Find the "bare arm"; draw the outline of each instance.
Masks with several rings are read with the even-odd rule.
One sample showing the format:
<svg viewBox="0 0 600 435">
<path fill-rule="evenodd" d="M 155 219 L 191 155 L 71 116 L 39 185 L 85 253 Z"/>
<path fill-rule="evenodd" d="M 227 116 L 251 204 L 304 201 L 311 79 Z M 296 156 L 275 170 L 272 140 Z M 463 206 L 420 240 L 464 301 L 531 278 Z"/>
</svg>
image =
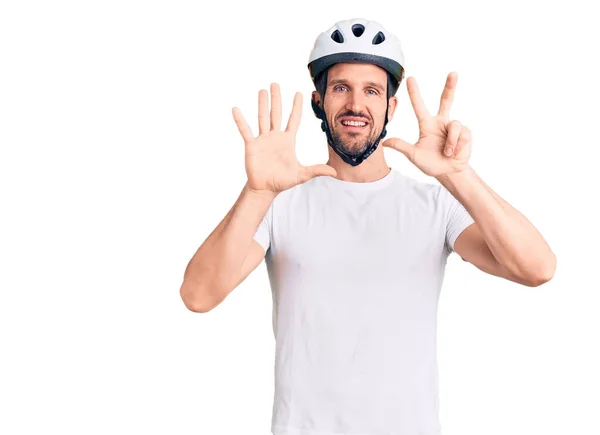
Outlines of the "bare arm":
<svg viewBox="0 0 600 435">
<path fill-rule="evenodd" d="M 257 258 L 256 253 L 250 258 L 251 264 L 246 263 L 254 243 L 254 236 L 260 223 L 277 194 L 273 192 L 252 192 L 246 184 L 236 202 L 225 217 L 199 248 L 186 267 L 180 293 L 187 308 L 196 312 L 205 312 L 217 305 L 258 265 L 264 256 L 264 252 L 261 247 L 262 256 Z"/>
<path fill-rule="evenodd" d="M 334 168 L 324 164 L 305 166 L 298 162 L 295 152 L 295 139 L 300 121 L 302 109 L 302 95 L 298 91 L 295 96 L 291 114 L 285 131 L 281 131 L 281 98 L 278 84 L 271 84 L 271 113 L 269 118 L 267 90 L 259 90 L 259 135 L 254 137 L 250 128 L 238 108 L 234 107 L 232 111 L 233 116 L 245 144 L 245 163 L 248 180 L 237 201 L 223 220 L 200 247 L 188 264 L 180 291 L 181 296 L 186 306 L 192 311 L 205 312 L 217 305 L 258 265 L 264 256 L 264 250 L 253 238 L 259 225 L 274 199 L 280 192 L 319 176 L 333 176 L 338 175 Z"/>
<path fill-rule="evenodd" d="M 494 259 L 507 271 L 503 274 L 517 278 L 516 282 L 526 282 L 533 286 L 537 286 L 548 281 L 553 277 L 556 267 L 556 256 L 540 233 L 527 218 L 498 195 L 485 183 L 468 164 L 466 169 L 460 172 L 445 174 L 436 178 L 465 207 L 477 224 L 478 231 L 460 241 L 455 251 L 471 262 L 487 260 L 488 265 Z M 483 241 L 487 248 L 484 257 L 475 255 L 473 244 L 481 246 Z"/>
</svg>

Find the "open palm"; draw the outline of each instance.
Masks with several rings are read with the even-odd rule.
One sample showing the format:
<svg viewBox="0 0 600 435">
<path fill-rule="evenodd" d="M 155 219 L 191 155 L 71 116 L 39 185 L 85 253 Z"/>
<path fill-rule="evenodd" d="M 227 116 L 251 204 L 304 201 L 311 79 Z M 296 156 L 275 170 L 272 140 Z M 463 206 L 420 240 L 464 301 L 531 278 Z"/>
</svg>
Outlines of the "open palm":
<svg viewBox="0 0 600 435">
<path fill-rule="evenodd" d="M 245 142 L 245 166 L 248 179 L 248 186 L 251 191 L 260 192 L 268 191 L 278 193 L 307 181 L 315 177 L 324 175 L 333 176 L 337 175 L 335 169 L 330 166 L 323 164 L 305 166 L 299 163 L 296 156 L 295 148 L 296 136 L 300 122 L 302 109 L 302 93 L 296 92 L 294 99 L 291 114 L 285 131 L 281 131 L 281 97 L 278 83 L 271 83 L 271 109 L 269 118 L 267 91 L 263 89 L 259 90 L 258 113 L 259 135 L 255 137 L 238 108 L 234 107 L 232 111 L 234 119 Z"/>
</svg>

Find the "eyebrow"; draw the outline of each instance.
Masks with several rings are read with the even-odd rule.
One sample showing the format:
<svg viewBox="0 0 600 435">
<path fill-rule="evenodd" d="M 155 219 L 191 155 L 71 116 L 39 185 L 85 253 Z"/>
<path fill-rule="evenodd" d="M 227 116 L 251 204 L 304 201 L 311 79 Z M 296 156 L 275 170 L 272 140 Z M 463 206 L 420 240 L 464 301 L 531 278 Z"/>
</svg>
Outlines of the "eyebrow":
<svg viewBox="0 0 600 435">
<path fill-rule="evenodd" d="M 363 83 L 365 84 L 365 85 L 373 87 L 381 91 L 382 92 L 384 92 L 384 88 L 379 84 L 375 82 L 369 81 L 367 81 Z M 342 79 L 335 79 L 330 82 L 330 86 L 333 86 L 339 84 L 347 84 L 347 81 Z"/>
</svg>

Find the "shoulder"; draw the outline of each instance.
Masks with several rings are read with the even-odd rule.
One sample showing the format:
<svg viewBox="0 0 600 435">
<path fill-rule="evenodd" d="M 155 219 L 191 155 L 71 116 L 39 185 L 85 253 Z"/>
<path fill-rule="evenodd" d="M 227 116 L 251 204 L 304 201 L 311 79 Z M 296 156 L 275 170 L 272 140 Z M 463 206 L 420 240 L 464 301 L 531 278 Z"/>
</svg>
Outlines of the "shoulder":
<svg viewBox="0 0 600 435">
<path fill-rule="evenodd" d="M 321 187 L 318 181 L 319 176 L 281 192 L 273 200 L 271 207 L 275 213 L 285 213 L 291 207 L 297 206 L 305 202 L 306 198 L 315 197 L 315 191 L 319 190 Z"/>
<path fill-rule="evenodd" d="M 414 191 L 421 194 L 426 194 L 439 193 L 439 189 L 440 185 L 427 181 L 418 180 L 409 176 L 398 173 L 396 178 L 402 180 L 405 185 L 407 189 Z"/>
<path fill-rule="evenodd" d="M 402 191 L 409 202 L 420 203 L 426 204 L 429 208 L 437 208 L 443 205 L 446 200 L 444 196 L 445 194 L 442 189 L 444 189 L 442 185 L 433 181 L 424 181 L 399 173 L 396 174 L 396 181 L 399 187 Z"/>
</svg>

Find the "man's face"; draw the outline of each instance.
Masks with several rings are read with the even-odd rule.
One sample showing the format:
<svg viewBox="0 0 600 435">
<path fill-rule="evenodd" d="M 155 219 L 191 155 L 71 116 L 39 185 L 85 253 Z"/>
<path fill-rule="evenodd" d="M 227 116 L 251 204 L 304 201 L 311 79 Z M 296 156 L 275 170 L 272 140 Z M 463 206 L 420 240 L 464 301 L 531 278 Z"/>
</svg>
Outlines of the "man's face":
<svg viewBox="0 0 600 435">
<path fill-rule="evenodd" d="M 387 103 L 386 95 L 387 87 L 387 74 L 383 69 L 375 65 L 360 63 L 340 63 L 333 66 L 328 70 L 327 87 L 325 94 L 324 108 L 334 144 L 345 153 L 352 156 L 358 156 L 373 144 L 382 132 Z M 387 119 L 391 119 L 395 105 L 395 101 L 390 101 L 391 108 Z M 320 95 L 314 91 L 312 96 L 320 101 Z M 360 125 L 355 122 L 348 124 L 351 120 L 358 121 Z"/>
</svg>

